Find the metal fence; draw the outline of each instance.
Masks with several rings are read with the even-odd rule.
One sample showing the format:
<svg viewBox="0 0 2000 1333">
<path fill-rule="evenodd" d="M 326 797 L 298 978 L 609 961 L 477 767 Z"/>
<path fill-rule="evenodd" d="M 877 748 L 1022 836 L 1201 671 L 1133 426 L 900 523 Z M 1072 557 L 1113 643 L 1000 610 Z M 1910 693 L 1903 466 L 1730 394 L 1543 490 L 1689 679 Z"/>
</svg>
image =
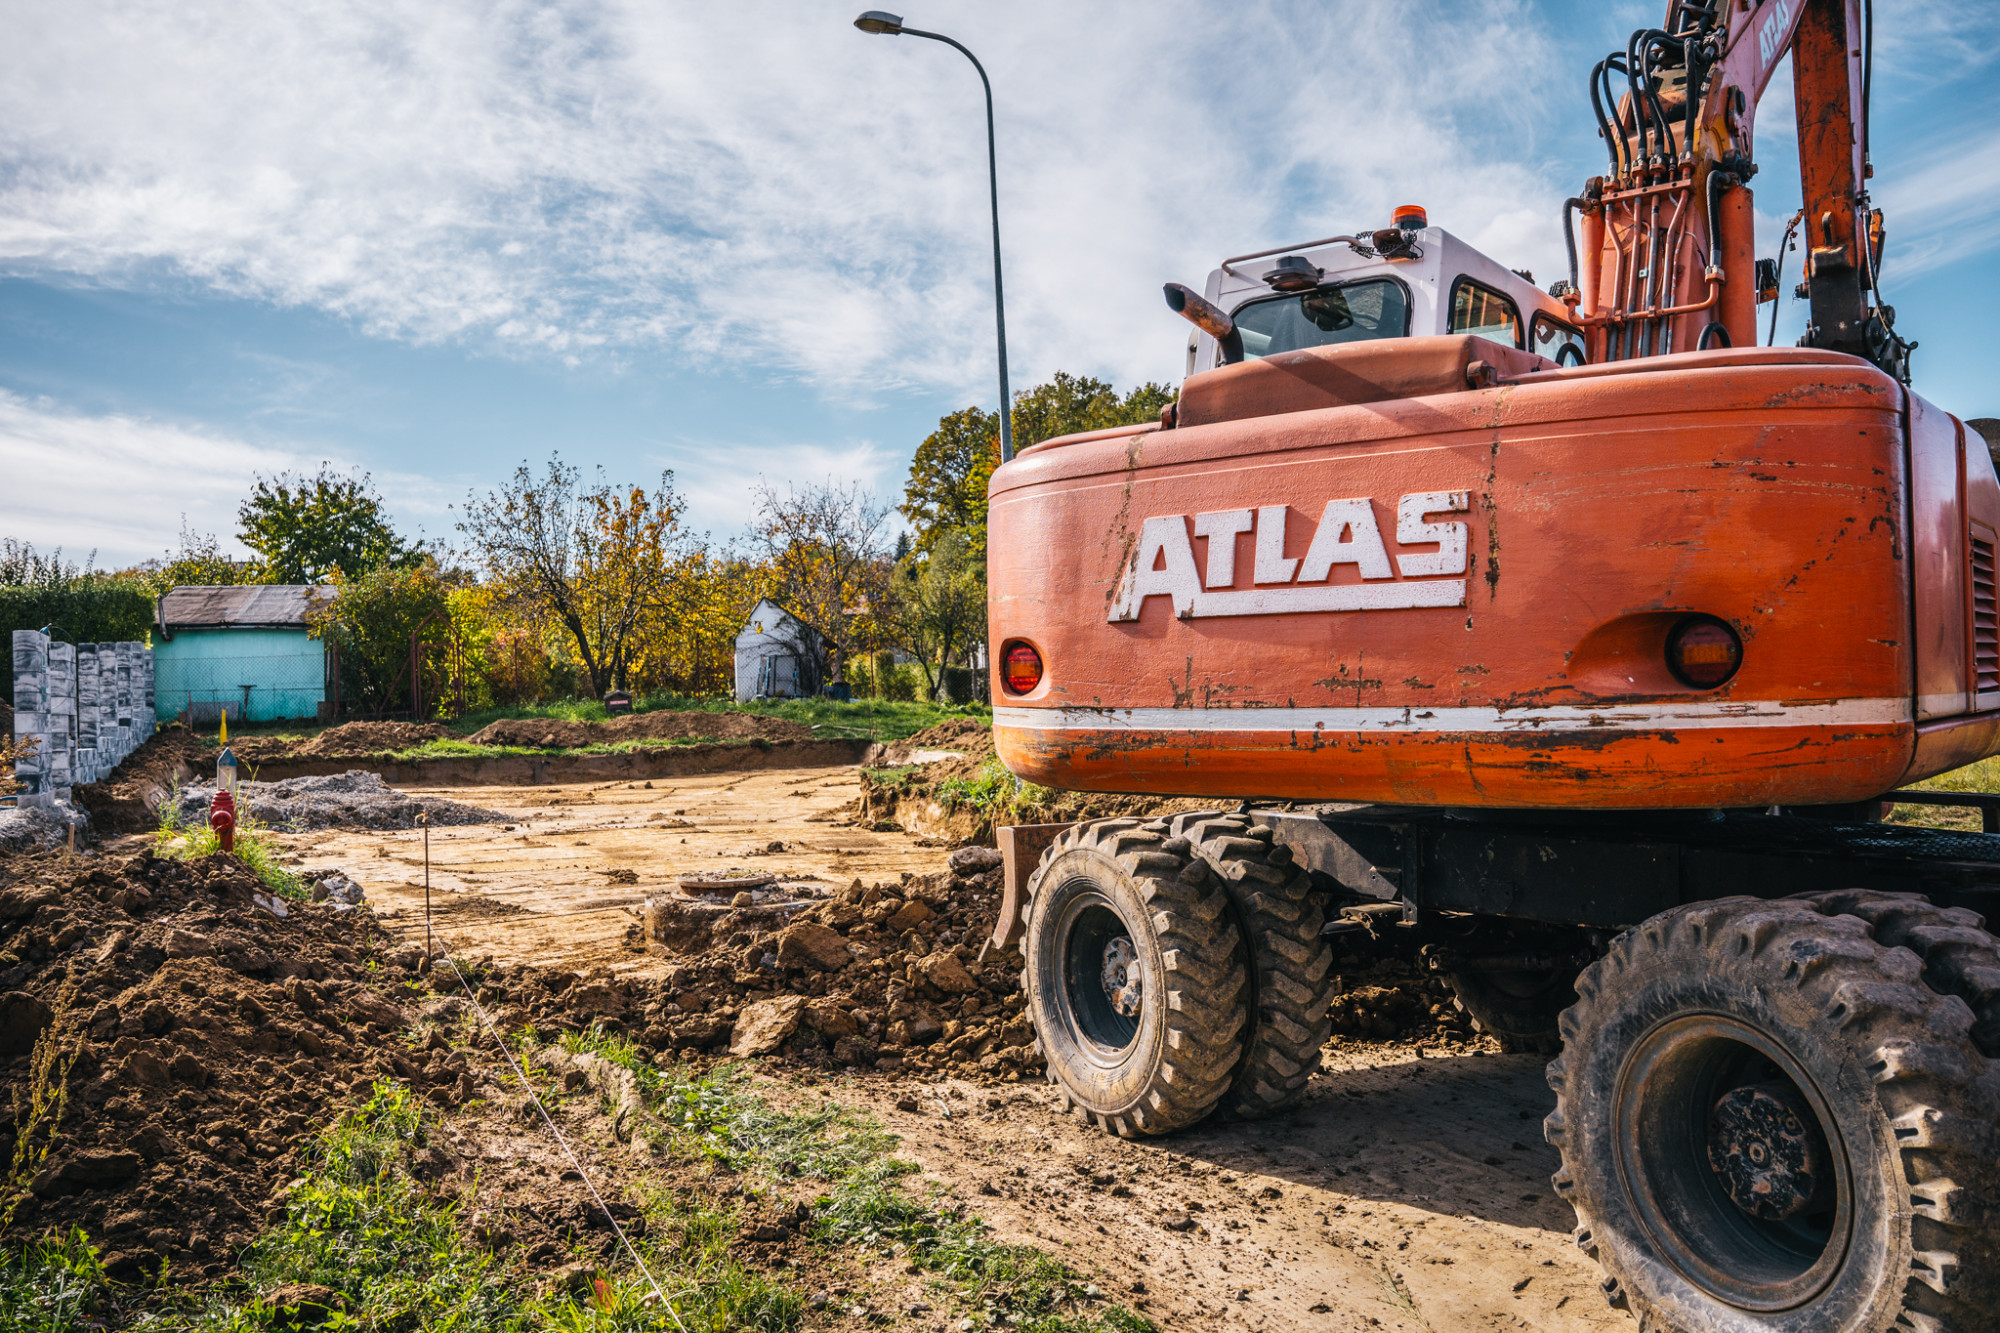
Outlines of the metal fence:
<svg viewBox="0 0 2000 1333">
<path fill-rule="evenodd" d="M 158 715 L 166 719 L 188 712 L 195 722 L 213 722 L 226 713 L 232 722 L 316 717 L 325 694 L 325 663 L 316 643 L 312 653 L 253 657 L 161 657 L 157 660 L 155 694 Z"/>
</svg>

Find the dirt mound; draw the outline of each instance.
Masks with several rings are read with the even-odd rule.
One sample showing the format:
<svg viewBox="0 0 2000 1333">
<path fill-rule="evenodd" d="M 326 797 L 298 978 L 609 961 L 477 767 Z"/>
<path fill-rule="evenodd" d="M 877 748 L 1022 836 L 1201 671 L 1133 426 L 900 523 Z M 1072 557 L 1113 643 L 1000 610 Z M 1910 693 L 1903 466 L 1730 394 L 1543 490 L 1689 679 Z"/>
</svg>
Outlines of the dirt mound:
<svg viewBox="0 0 2000 1333">
<path fill-rule="evenodd" d="M 458 733 L 441 724 L 386 721 L 354 721 L 331 727 L 308 741 L 291 749 L 289 753 L 302 757 L 331 757 L 369 755 L 410 749 L 433 741 L 459 739 Z"/>
<path fill-rule="evenodd" d="M 803 740 L 812 738 L 812 728 L 786 719 L 746 713 L 661 710 L 611 719 L 606 722 L 579 722 L 556 719 L 504 719 L 488 725 L 469 739 L 476 744 L 552 749 L 566 749 L 631 740 Z"/>
<path fill-rule="evenodd" d="M 418 801 L 384 783 L 378 774 L 351 770 L 343 774 L 295 778 L 271 783 L 243 782 L 238 785 L 238 809 L 247 801 L 250 816 L 260 823 L 287 831 L 340 827 L 384 829 L 416 828 L 418 812 L 427 813 L 432 825 L 461 825 L 509 822 L 509 815 L 431 796 Z M 178 811 L 184 822 L 205 822 L 214 793 L 212 786 L 190 786 L 180 790 Z"/>
<path fill-rule="evenodd" d="M 993 755 L 994 748 L 991 723 L 983 719 L 966 717 L 949 719 L 925 729 L 897 743 L 898 748 L 909 750 L 952 750 L 962 752 L 969 756 Z"/>
<path fill-rule="evenodd" d="M 213 745 L 175 725 L 156 733 L 128 756 L 112 773 L 98 783 L 74 787 L 74 800 L 91 818 L 91 832 L 99 838 L 148 831 L 157 826 L 158 810 L 176 787 L 204 774 L 212 779 L 216 752 Z"/>
<path fill-rule="evenodd" d="M 239 861 L 219 855 L 188 862 L 143 855 L 106 861 L 44 853 L 0 865 L 0 1103 L 25 1106 L 34 1086 L 32 1045 L 51 1026 L 74 1057 L 59 1133 L 19 1206 L 5 1239 L 19 1240 L 53 1227 L 83 1226 L 102 1248 L 114 1275 L 152 1273 L 167 1259 L 175 1270 L 218 1275 L 261 1227 L 279 1186 L 295 1174 L 294 1147 L 366 1078 L 391 1072 L 455 1101 L 471 1093 L 462 1057 L 405 1048 L 386 1039 L 409 1021 L 407 980 L 419 953 L 390 945 L 366 910 L 342 914 L 293 903 L 282 918 L 253 898 L 263 887 Z M 12 1161 L 18 1138 L 37 1148 L 48 1141 L 47 1123 L 10 1114 L 0 1126 L 0 1162 Z"/>
<path fill-rule="evenodd" d="M 731 909 L 668 893 L 648 901 L 646 928 L 654 948 L 676 960 L 663 980 L 503 969 L 486 977 L 510 1026 L 581 1028 L 600 1022 L 660 1051 L 780 1056 L 818 1067 L 851 1066 L 998 1076 L 1039 1067 L 1019 988 L 1019 958 L 978 962 L 979 947 L 996 917 L 1000 877 L 996 854 L 976 849 L 957 854 L 958 868 L 897 883 L 854 884 L 805 908 L 775 904 Z"/>
</svg>

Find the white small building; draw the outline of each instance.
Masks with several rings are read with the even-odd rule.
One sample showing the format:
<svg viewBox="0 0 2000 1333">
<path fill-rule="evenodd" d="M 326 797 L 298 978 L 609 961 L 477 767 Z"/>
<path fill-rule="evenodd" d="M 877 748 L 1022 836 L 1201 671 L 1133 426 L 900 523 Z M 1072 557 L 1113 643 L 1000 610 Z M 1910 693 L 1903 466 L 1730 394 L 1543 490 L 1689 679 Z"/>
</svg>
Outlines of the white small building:
<svg viewBox="0 0 2000 1333">
<path fill-rule="evenodd" d="M 805 697 L 818 693 L 814 631 L 768 598 L 758 602 L 735 640 L 735 699 Z"/>
</svg>

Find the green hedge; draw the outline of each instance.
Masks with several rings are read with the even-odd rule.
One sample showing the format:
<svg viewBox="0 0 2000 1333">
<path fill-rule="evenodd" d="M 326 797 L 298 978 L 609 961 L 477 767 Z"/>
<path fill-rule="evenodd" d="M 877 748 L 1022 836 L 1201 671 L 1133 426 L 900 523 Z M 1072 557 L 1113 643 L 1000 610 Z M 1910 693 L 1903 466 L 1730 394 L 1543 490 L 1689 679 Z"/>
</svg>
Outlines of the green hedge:
<svg viewBox="0 0 2000 1333">
<path fill-rule="evenodd" d="M 98 579 L 78 580 L 59 586 L 0 586 L 0 701 L 13 702 L 12 631 L 37 630 L 50 623 L 57 627 L 56 638 L 68 642 L 147 641 L 154 618 L 154 602 L 143 590 L 127 584 Z"/>
</svg>

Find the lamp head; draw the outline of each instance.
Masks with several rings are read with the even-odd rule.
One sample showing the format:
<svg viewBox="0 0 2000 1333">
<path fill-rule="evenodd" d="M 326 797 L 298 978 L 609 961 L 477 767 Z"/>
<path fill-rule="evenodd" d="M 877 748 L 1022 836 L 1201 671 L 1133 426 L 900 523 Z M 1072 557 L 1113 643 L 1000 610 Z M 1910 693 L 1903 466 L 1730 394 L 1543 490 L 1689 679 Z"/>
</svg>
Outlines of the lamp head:
<svg viewBox="0 0 2000 1333">
<path fill-rule="evenodd" d="M 904 29 L 902 17 L 882 11 L 866 11 L 853 22 L 857 28 L 868 33 L 880 35 L 900 35 Z"/>
</svg>

